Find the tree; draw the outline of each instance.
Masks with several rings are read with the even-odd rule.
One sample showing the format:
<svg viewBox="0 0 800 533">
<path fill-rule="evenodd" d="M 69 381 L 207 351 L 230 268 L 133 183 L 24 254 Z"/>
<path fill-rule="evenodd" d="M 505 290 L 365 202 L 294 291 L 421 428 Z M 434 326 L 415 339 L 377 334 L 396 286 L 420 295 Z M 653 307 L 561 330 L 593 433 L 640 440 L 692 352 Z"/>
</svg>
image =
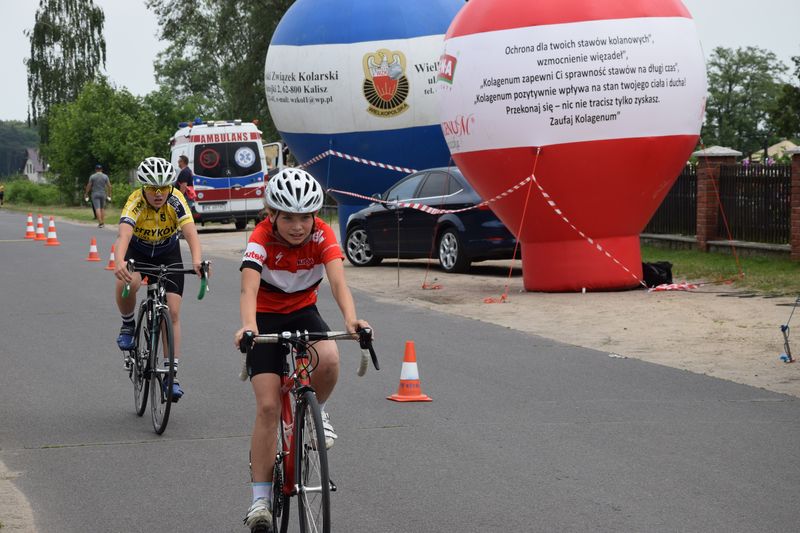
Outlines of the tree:
<svg viewBox="0 0 800 533">
<path fill-rule="evenodd" d="M 770 113 L 770 121 L 777 135 L 786 138 L 800 138 L 800 56 L 795 56 L 791 58 L 795 65 L 794 76 L 795 74 L 794 84 L 790 83 L 782 84 L 779 95 Z"/>
<path fill-rule="evenodd" d="M 28 70 L 29 120 L 36 124 L 45 120 L 52 106 L 74 100 L 85 83 L 96 78 L 105 65 L 106 55 L 106 44 L 103 36 L 104 16 L 102 9 L 94 5 L 93 0 L 40 0 L 33 29 L 25 32 L 30 40 L 30 57 L 24 61 Z M 40 130 L 43 142 L 47 139 L 46 122 Z"/>
<path fill-rule="evenodd" d="M 159 17 L 160 37 L 171 44 L 159 56 L 154 67 L 159 84 L 168 87 L 180 97 L 204 97 L 215 104 L 207 110 L 217 118 L 241 118 L 245 120 L 259 119 L 266 139 L 278 135 L 269 114 L 264 86 L 264 65 L 268 46 L 275 28 L 294 0 L 200 0 L 193 2 L 178 0 L 148 0 L 147 4 Z"/>
<path fill-rule="evenodd" d="M 714 50 L 708 63 L 708 99 L 706 105 L 706 117 L 702 135 L 706 147 L 715 144 L 731 147 L 748 154 L 776 140 L 776 132 L 768 121 L 769 112 L 780 93 L 780 77 L 788 68 L 776 58 L 774 53 L 754 47 L 732 49 L 719 47 Z"/>
<path fill-rule="evenodd" d="M 127 181 L 129 172 L 144 158 L 150 155 L 168 153 L 168 139 L 159 136 L 154 114 L 142 104 L 142 100 L 124 89 L 119 90 L 109 85 L 103 77 L 97 81 L 87 83 L 74 102 L 55 105 L 50 112 L 50 139 L 44 150 L 52 171 L 57 174 L 55 183 L 68 201 L 78 201 L 87 178 L 96 163 L 102 163 L 114 182 Z"/>
</svg>

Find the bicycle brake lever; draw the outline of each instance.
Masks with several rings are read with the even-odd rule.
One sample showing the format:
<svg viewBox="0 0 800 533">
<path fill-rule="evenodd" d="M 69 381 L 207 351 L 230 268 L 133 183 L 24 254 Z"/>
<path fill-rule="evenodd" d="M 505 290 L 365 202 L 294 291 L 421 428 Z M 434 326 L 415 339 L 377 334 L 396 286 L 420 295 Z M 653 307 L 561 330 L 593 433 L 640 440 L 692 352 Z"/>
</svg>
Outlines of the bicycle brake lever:
<svg viewBox="0 0 800 533">
<path fill-rule="evenodd" d="M 240 352 L 246 354 L 252 347 L 254 343 L 254 339 L 255 335 L 253 331 L 248 330 L 244 332 L 240 340 L 239 345 Z"/>
</svg>

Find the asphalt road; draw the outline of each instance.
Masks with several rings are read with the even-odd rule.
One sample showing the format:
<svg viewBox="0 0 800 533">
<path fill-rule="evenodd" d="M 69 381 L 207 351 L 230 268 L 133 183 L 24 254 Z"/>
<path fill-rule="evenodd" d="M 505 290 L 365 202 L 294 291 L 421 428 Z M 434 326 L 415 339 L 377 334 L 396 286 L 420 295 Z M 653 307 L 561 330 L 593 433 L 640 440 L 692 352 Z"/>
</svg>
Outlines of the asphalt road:
<svg viewBox="0 0 800 533">
<path fill-rule="evenodd" d="M 341 342 L 342 376 L 329 408 L 340 437 L 330 456 L 332 476 L 340 490 L 332 496 L 335 532 L 554 532 L 675 532 L 796 532 L 798 515 L 800 417 L 796 398 L 631 359 L 621 359 L 475 321 L 404 306 L 374 302 L 366 291 L 355 289 L 359 313 L 376 327 L 382 370 L 357 379 L 357 346 Z M 38 532 L 239 532 L 249 497 L 247 454 L 254 407 L 249 385 L 238 381 L 239 357 L 230 340 L 238 324 L 238 263 L 217 257 L 210 292 L 203 302 L 196 301 L 197 281 L 187 277 L 184 305 L 184 355 L 179 374 L 187 395 L 175 406 L 165 435 L 155 436 L 148 417 L 135 417 L 131 387 L 114 341 L 120 320 L 112 299 L 113 275 L 103 269 L 115 233 L 57 220 L 58 248 L 24 240 L 25 215 L 0 211 L 0 461 L 20 475 L 13 481 L 31 503 Z M 433 403 L 399 404 L 384 399 L 397 389 L 405 341 L 414 339 L 423 388 Z M 334 328 L 342 324 L 327 286 L 322 286 L 320 308 Z M 96 235 L 102 263 L 86 262 L 91 237 Z"/>
</svg>

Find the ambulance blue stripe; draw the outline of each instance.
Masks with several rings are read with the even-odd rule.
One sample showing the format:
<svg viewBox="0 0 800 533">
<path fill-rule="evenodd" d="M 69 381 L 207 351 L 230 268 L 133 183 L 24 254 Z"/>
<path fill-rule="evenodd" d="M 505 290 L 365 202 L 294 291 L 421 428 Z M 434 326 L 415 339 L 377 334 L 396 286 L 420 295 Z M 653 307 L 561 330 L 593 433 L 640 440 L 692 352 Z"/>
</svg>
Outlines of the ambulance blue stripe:
<svg viewBox="0 0 800 533">
<path fill-rule="evenodd" d="M 458 11 L 465 3 L 461 0 L 430 0 L 418 2 L 418 8 L 409 8 L 406 2 L 399 1 L 351 0 L 347 2 L 321 2 L 309 0 L 299 0 L 293 4 L 279 24 L 272 38 L 271 44 L 297 46 L 327 44 L 342 44 L 393 39 L 404 39 L 432 35 L 444 34 Z"/>
<path fill-rule="evenodd" d="M 194 185 L 201 185 L 210 187 L 214 189 L 223 189 L 238 185 L 243 186 L 249 185 L 255 183 L 262 182 L 264 174 L 263 171 L 246 176 L 240 177 L 209 177 L 198 174 L 194 174 Z"/>
</svg>

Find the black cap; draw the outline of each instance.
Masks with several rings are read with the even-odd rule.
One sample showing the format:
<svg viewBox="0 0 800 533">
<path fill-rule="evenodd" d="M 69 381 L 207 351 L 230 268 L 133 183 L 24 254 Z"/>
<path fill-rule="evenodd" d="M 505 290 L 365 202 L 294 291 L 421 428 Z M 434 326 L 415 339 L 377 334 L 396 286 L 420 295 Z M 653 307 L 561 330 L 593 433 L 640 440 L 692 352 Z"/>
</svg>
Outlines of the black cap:
<svg viewBox="0 0 800 533">
<path fill-rule="evenodd" d="M 102 164 L 97 163 L 94 168 L 96 169 L 100 169 L 103 168 Z"/>
</svg>

